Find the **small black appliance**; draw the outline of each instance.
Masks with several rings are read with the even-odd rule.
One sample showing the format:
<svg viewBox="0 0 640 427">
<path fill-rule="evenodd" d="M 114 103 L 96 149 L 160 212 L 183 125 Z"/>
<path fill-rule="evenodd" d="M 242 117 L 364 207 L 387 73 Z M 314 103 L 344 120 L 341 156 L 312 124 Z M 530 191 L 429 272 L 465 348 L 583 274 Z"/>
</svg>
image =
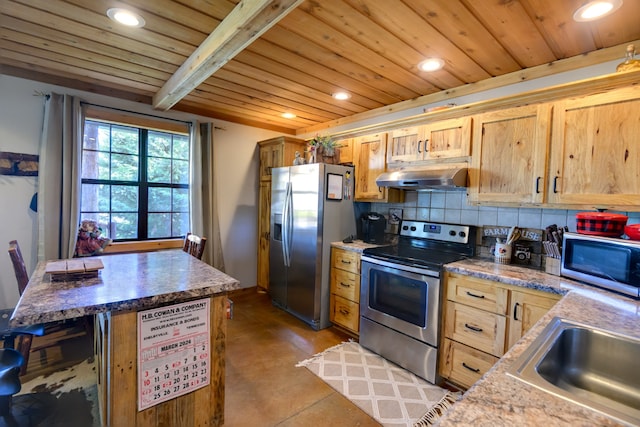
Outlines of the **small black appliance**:
<svg viewBox="0 0 640 427">
<path fill-rule="evenodd" d="M 381 214 L 374 212 L 370 212 L 361 215 L 362 236 L 362 240 L 367 243 L 378 244 L 384 244 L 384 237 L 386 226 L 386 218 Z"/>
</svg>

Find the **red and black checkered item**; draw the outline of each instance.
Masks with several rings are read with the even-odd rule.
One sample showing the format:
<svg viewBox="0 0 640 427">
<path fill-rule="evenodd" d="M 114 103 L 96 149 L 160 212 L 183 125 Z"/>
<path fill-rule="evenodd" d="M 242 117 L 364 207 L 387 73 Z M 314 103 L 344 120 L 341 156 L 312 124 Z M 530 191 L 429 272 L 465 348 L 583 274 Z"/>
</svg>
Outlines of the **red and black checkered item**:
<svg viewBox="0 0 640 427">
<path fill-rule="evenodd" d="M 627 216 L 620 214 L 601 212 L 584 212 L 576 214 L 577 224 L 577 232 L 583 234 L 596 235 L 610 237 L 620 237 L 624 232 L 624 228 L 627 222 L 628 218 Z"/>
</svg>

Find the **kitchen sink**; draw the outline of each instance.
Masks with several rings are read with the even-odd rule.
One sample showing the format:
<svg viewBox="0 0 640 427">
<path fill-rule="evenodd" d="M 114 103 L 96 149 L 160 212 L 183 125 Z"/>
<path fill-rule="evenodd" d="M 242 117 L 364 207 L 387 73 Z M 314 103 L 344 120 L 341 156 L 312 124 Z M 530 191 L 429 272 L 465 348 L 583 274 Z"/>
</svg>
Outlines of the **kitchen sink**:
<svg viewBox="0 0 640 427">
<path fill-rule="evenodd" d="M 625 423 L 636 425 L 640 424 L 640 340 L 564 319 L 555 317 L 550 323 L 515 362 L 507 373 L 512 376 L 544 391 L 592 409 Z"/>
</svg>

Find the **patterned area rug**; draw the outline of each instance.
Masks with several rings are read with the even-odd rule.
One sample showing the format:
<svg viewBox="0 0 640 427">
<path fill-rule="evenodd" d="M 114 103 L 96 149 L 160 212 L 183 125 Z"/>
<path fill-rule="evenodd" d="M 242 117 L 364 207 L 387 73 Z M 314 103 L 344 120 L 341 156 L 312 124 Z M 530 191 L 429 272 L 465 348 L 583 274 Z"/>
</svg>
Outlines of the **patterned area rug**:
<svg viewBox="0 0 640 427">
<path fill-rule="evenodd" d="M 38 377 L 22 384 L 22 390 L 12 398 L 11 417 L 0 418 L 0 427 L 6 426 L 17 427 L 96 427 L 100 425 L 97 398 L 96 375 L 93 357 L 71 367 L 57 371 L 52 374 Z"/>
<path fill-rule="evenodd" d="M 413 374 L 362 347 L 357 342 L 346 342 L 326 350 L 307 360 L 298 363 L 296 367 L 305 367 L 347 398 L 385 427 L 430 426 L 460 397 L 459 393 L 454 393 L 429 383 Z"/>
</svg>

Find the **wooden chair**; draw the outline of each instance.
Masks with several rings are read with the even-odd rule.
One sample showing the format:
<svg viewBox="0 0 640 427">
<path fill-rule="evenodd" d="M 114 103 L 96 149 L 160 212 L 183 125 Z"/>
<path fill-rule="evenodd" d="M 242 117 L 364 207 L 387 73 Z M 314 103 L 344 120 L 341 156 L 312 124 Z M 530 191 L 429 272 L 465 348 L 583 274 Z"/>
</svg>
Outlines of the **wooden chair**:
<svg viewBox="0 0 640 427">
<path fill-rule="evenodd" d="M 17 342 L 14 348 L 5 338 L 5 347 L 10 346 L 20 352 L 24 359 L 24 363 L 21 367 L 20 375 L 25 375 L 27 368 L 30 354 L 34 352 L 58 345 L 65 340 L 85 335 L 89 336 L 93 342 L 93 327 L 89 319 L 86 316 L 81 318 L 68 321 L 54 322 L 44 325 L 33 325 L 42 328 L 36 333 L 16 333 L 14 338 L 17 338 Z M 20 295 L 24 292 L 29 280 L 26 268 L 18 242 L 12 239 L 9 243 L 8 252 L 13 265 Z M 33 335 L 40 336 L 49 335 L 41 344 L 33 345 Z"/>
<path fill-rule="evenodd" d="M 189 232 L 187 232 L 184 243 L 183 250 L 198 259 L 201 259 L 203 254 L 207 239 L 204 237 L 200 237 Z"/>
</svg>

